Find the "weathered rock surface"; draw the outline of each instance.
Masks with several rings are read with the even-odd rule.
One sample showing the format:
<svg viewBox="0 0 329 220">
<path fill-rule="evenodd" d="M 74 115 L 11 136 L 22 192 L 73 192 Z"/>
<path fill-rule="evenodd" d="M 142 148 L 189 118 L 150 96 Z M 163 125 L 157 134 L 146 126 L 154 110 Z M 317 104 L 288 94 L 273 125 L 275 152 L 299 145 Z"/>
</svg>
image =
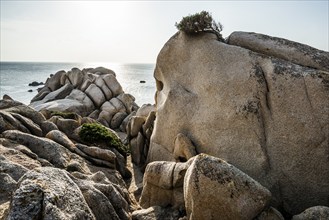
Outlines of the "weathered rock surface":
<svg viewBox="0 0 329 220">
<path fill-rule="evenodd" d="M 44 109 L 46 109 L 50 111 L 72 112 L 75 112 L 80 115 L 85 116 L 85 114 L 92 110 L 93 109 L 88 109 L 81 101 L 69 99 L 61 99 L 53 101 L 52 101 L 41 104 L 37 103 L 37 102 L 29 104 L 31 105 L 29 106 L 33 108 L 37 111 L 40 111 Z"/>
<path fill-rule="evenodd" d="M 274 208 L 273 207 L 269 207 L 269 208 L 260 213 L 254 220 L 284 220 L 284 218 L 280 212 Z"/>
<path fill-rule="evenodd" d="M 146 209 L 138 210 L 132 213 L 132 219 L 135 220 L 153 220 L 157 219 L 166 220 L 177 220 L 181 217 L 182 214 L 176 209 L 169 208 L 165 208 L 160 206 L 153 206 Z"/>
<path fill-rule="evenodd" d="M 21 103 L 18 103 L 12 100 L 2 99 L 4 100 L 0 100 L 0 132 L 7 130 L 16 129 L 26 133 L 32 134 L 37 136 L 41 136 L 45 133 L 44 129 L 46 129 L 41 126 L 45 119 L 41 113 L 37 112 L 31 108 L 26 106 Z"/>
<path fill-rule="evenodd" d="M 196 152 L 195 147 L 191 141 L 188 137 L 181 133 L 180 133 L 176 136 L 175 140 L 174 153 L 174 157 L 176 161 L 182 161 L 182 162 L 186 161 L 194 156 L 196 156 L 197 153 Z"/>
<path fill-rule="evenodd" d="M 185 205 L 188 219 L 192 220 L 197 219 L 199 220 L 204 219 L 253 219 L 269 204 L 271 197 L 271 193 L 257 182 L 233 166 L 218 158 L 212 157 L 201 153 L 200 155 L 196 156 L 189 168 L 187 170 L 184 180 L 184 193 Z"/>
<path fill-rule="evenodd" d="M 65 171 L 55 168 L 43 167 L 45 168 L 37 168 L 28 172 L 22 177 L 18 183 L 18 187 L 12 197 L 8 218 L 9 219 L 89 219 L 95 219 L 95 217 L 88 206 L 79 188 L 69 177 Z"/>
<path fill-rule="evenodd" d="M 329 219 L 329 207 L 323 206 L 316 206 L 309 208 L 304 211 L 301 213 L 297 215 L 293 216 L 292 220 L 306 220 L 325 219 Z"/>
<path fill-rule="evenodd" d="M 36 137 L 32 135 L 28 134 L 15 130 L 9 130 L 2 133 L 4 137 L 10 140 L 11 140 L 28 147 L 32 152 L 47 160 L 53 164 L 57 167 L 61 168 L 65 168 L 68 166 L 70 159 L 70 154 L 68 150 L 61 145 L 49 139 Z"/>
<path fill-rule="evenodd" d="M 318 205 L 328 205 L 329 179 L 328 141 L 329 137 L 329 89 L 329 72 L 320 70 L 325 68 L 328 52 L 309 50 L 310 60 L 322 60 L 316 68 L 310 68 L 310 63 L 302 61 L 297 64 L 287 61 L 276 55 L 269 56 L 242 47 L 219 42 L 213 34 L 206 34 L 196 37 L 189 37 L 182 33 L 178 33 L 165 44 L 158 57 L 154 76 L 157 84 L 156 103 L 157 114 L 148 154 L 148 162 L 163 160 L 174 161 L 174 141 L 178 133 L 186 135 L 196 147 L 196 153 L 205 153 L 222 158 L 249 175 L 271 191 L 273 196 L 272 206 L 291 214 L 296 214 L 311 206 Z M 264 44 L 263 39 L 256 42 L 260 45 Z"/>
<path fill-rule="evenodd" d="M 140 199 L 140 203 L 141 207 L 146 208 L 153 206 L 158 206 L 165 207 L 170 206 L 180 210 L 184 210 L 184 203 L 183 186 L 185 173 L 193 160 L 192 158 L 191 160 L 185 163 L 181 163 L 162 161 L 153 162 L 147 165 L 144 175 L 143 182 L 143 189 L 142 194 Z"/>
<path fill-rule="evenodd" d="M 131 212 L 136 209 L 137 205 L 133 204 L 119 170 L 123 175 L 128 176 L 125 158 L 115 149 L 105 144 L 101 146 L 90 146 L 79 143 L 69 138 L 84 123 L 92 121 L 92 119 L 84 118 L 75 114 L 70 114 L 71 119 L 66 119 L 58 115 L 53 117 L 50 111 L 42 111 L 42 114 L 22 104 L 9 99 L 0 100 L 1 111 L 0 154 L 0 219 L 34 219 L 38 218 L 45 219 L 49 218 L 64 219 L 131 219 Z M 114 130 L 108 129 L 115 134 Z"/>
<path fill-rule="evenodd" d="M 84 175 L 80 173 L 75 173 L 71 174 L 75 177 L 71 177 L 80 189 L 87 203 L 97 219 L 114 219 L 127 220 L 131 219 L 130 211 L 130 199 L 127 190 L 124 188 L 111 182 L 102 172 L 98 172 L 92 175 Z"/>
<path fill-rule="evenodd" d="M 273 37 L 266 35 L 257 33 L 247 32 L 233 32 L 228 39 L 228 44 L 234 45 L 249 49 L 253 51 L 273 57 L 275 57 L 289 61 L 300 65 L 317 69 L 329 72 L 329 53 L 300 43 L 281 38 Z"/>
</svg>

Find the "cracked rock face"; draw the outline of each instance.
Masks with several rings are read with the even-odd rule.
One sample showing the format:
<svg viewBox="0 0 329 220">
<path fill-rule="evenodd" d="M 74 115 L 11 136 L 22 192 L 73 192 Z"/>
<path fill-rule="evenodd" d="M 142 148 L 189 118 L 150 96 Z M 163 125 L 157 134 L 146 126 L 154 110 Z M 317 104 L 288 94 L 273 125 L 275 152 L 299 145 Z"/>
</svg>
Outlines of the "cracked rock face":
<svg viewBox="0 0 329 220">
<path fill-rule="evenodd" d="M 175 161 L 174 154 L 174 141 L 177 134 L 182 133 L 192 140 L 198 153 L 205 153 L 222 158 L 249 175 L 271 191 L 273 197 L 272 206 L 292 214 L 296 214 L 311 206 L 318 205 L 328 206 L 329 180 L 329 131 L 329 72 L 309 67 L 301 61 L 297 64 L 282 58 L 272 57 L 242 47 L 221 43 L 212 34 L 205 34 L 199 37 L 189 37 L 179 32 L 171 38 L 165 45 L 158 56 L 155 74 L 157 85 L 156 103 L 157 115 L 151 140 L 148 158 L 148 162 L 162 160 Z M 325 56 L 329 53 L 321 51 Z"/>
</svg>

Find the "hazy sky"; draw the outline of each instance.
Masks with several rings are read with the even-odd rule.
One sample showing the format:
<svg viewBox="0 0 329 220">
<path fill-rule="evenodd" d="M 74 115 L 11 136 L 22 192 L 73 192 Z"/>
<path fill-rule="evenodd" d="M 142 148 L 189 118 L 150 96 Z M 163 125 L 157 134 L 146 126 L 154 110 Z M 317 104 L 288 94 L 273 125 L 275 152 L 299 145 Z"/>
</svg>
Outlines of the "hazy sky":
<svg viewBox="0 0 329 220">
<path fill-rule="evenodd" d="M 285 38 L 307 44 L 322 50 L 329 51 L 329 34 L 328 27 L 329 1 L 195 1 L 80 1 L 1 1 L 1 61 L 28 61 L 103 62 L 132 63 L 155 63 L 157 55 L 167 40 L 177 31 L 174 24 L 179 21 L 183 16 L 204 10 L 211 12 L 214 19 L 221 22 L 224 26 L 223 36 L 226 37 L 234 31 L 245 31 L 256 32 Z"/>
</svg>

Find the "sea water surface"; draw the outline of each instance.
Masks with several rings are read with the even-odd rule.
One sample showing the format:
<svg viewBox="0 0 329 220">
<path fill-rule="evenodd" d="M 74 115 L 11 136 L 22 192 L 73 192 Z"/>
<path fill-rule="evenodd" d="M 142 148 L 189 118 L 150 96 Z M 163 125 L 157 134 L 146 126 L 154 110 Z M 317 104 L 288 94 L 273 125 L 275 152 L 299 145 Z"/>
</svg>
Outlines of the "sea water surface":
<svg viewBox="0 0 329 220">
<path fill-rule="evenodd" d="M 134 96 L 136 100 L 134 101 L 140 106 L 147 103 L 154 104 L 154 97 L 156 89 L 155 82 L 153 75 L 155 64 L 127 64 L 105 63 L 62 63 L 28 62 L 0 62 L 0 100 L 6 94 L 12 97 L 12 98 L 25 104 L 29 104 L 31 100 L 37 93 L 37 89 L 43 86 L 33 87 L 27 85 L 33 81 L 44 82 L 50 77 L 50 74 L 54 74 L 58 71 L 63 70 L 68 71 L 75 67 L 80 69 L 87 68 L 95 68 L 101 66 L 113 70 L 116 74 L 116 76 L 124 91 Z M 140 81 L 145 81 L 145 83 L 140 83 Z M 32 93 L 27 91 L 32 89 Z"/>
</svg>

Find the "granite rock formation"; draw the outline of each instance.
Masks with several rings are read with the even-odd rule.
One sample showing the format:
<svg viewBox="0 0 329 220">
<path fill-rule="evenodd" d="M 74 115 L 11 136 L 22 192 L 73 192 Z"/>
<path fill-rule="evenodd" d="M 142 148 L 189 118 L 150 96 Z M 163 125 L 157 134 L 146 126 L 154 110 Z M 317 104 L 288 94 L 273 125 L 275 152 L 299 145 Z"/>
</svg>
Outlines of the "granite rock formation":
<svg viewBox="0 0 329 220">
<path fill-rule="evenodd" d="M 69 71 L 59 71 L 49 78 L 47 80 L 44 86 L 32 100 L 29 106 L 38 111 L 44 110 L 66 112 L 74 112 L 82 116 L 88 116 L 98 121 L 108 127 L 122 131 L 125 131 L 125 126 L 121 126 L 124 120 L 128 120 L 131 116 L 130 114 L 139 108 L 135 102 L 135 98 L 131 95 L 124 92 L 120 84 L 116 79 L 116 75 L 112 70 L 101 67 L 95 68 L 88 68 L 81 70 L 77 68 L 73 68 Z"/>
<path fill-rule="evenodd" d="M 217 41 L 213 34 L 202 34 L 198 36 L 188 36 L 179 31 L 166 43 L 158 56 L 154 76 L 157 84 L 156 101 L 157 114 L 148 155 L 148 161 L 176 161 L 175 150 L 175 140 L 178 134 L 182 134 L 189 138 L 197 153 L 206 153 L 223 159 L 247 174 L 270 190 L 273 196 L 271 203 L 272 206 L 291 215 L 296 214 L 311 206 L 320 205 L 328 206 L 329 182 L 329 131 L 329 91 L 328 52 L 323 51 L 283 39 L 249 33 L 236 32 L 231 35 L 227 43 Z M 189 158 L 180 158 L 184 161 Z"/>
<path fill-rule="evenodd" d="M 67 119 L 62 116 L 49 116 L 47 111 L 42 111 L 45 115 L 21 103 L 15 101 L 6 96 L 0 103 L 0 215 L 0 219 L 127 219 L 131 219 L 131 214 L 138 206 L 127 190 L 127 186 L 123 178 L 130 178 L 130 173 L 126 166 L 126 157 L 108 143 L 101 145 L 84 143 L 79 136 L 79 130 L 84 123 L 98 122 L 92 119 L 74 114 L 69 115 L 74 119 Z M 116 135 L 115 131 L 108 128 L 106 129 Z"/>
</svg>

